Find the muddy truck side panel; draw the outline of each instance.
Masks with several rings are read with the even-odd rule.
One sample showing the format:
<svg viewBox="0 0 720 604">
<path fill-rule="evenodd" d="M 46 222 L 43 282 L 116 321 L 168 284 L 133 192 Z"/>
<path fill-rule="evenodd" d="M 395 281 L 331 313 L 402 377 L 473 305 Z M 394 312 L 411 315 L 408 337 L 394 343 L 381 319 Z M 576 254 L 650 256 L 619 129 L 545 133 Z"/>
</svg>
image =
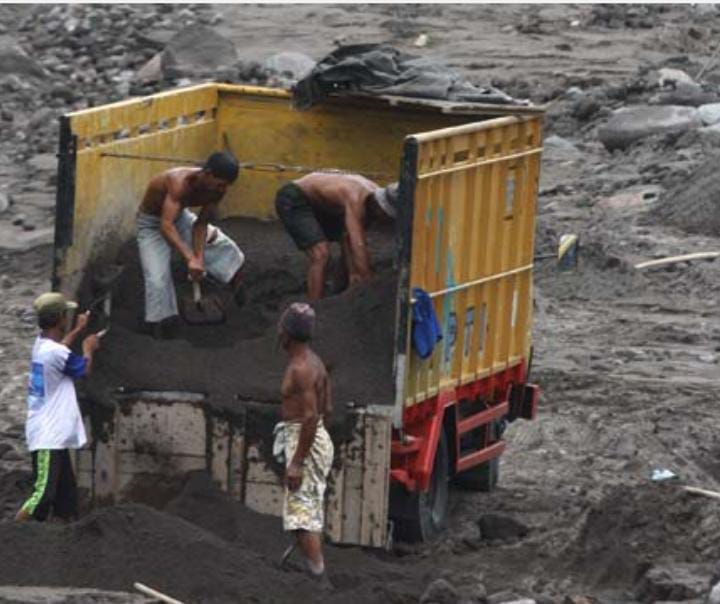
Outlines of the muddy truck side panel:
<svg viewBox="0 0 720 604">
<path fill-rule="evenodd" d="M 380 546 L 387 542 L 389 527 L 402 539 L 429 539 L 442 530 L 447 516 L 447 483 L 452 477 L 472 488 L 491 489 L 497 481 L 498 457 L 504 450 L 502 434 L 507 421 L 535 416 L 538 388 L 526 383 L 531 343 L 533 234 L 542 136 L 542 110 L 534 107 L 463 104 L 385 97 L 335 96 L 309 111 L 295 111 L 286 91 L 217 84 L 207 84 L 68 114 L 61 123 L 55 250 L 54 288 L 79 296 L 87 274 L 114 260 L 122 244 L 134 236 L 134 216 L 149 178 L 168 167 L 202 162 L 213 150 L 228 149 L 247 167 L 221 203 L 223 215 L 274 219 L 274 191 L 305 168 L 331 168 L 366 174 L 381 185 L 399 180 L 397 319 L 395 325 L 395 399 L 357 412 L 351 439 L 340 449 L 329 489 L 328 533 L 335 542 Z M 213 415 L 198 393 L 175 393 L 169 383 L 167 393 L 123 392 L 108 422 L 92 425 L 92 445 L 78 457 L 80 479 L 97 501 L 131 498 L 143 478 L 154 480 L 203 466 L 236 498 L 261 511 L 278 514 L 282 489 L 265 456 L 243 431 L 248 419 Z M 412 346 L 413 288 L 429 293 L 444 336 L 428 360 L 420 360 Z M 198 438 L 177 439 L 176 434 L 197 434 Z"/>
</svg>

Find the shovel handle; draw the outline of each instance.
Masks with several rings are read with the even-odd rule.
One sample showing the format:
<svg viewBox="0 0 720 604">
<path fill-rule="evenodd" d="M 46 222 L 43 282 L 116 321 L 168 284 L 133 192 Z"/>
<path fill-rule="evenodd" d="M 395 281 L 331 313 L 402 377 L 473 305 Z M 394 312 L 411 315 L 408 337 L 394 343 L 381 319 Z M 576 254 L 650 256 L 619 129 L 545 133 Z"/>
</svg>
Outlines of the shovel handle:
<svg viewBox="0 0 720 604">
<path fill-rule="evenodd" d="M 193 281 L 192 283 L 193 295 L 193 299 L 196 304 L 200 303 L 202 299 L 201 287 L 199 281 Z"/>
</svg>

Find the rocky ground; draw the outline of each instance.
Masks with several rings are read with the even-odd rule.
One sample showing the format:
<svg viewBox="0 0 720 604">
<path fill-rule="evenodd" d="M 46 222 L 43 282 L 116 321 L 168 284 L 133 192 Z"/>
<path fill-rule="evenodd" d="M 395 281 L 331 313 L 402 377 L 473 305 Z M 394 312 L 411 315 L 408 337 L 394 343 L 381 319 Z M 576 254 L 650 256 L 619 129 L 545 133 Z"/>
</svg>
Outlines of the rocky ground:
<svg viewBox="0 0 720 604">
<path fill-rule="evenodd" d="M 720 141 L 720 59 L 717 55 L 720 12 L 712 5 L 455 6 L 451 5 L 359 5 L 0 6 L 0 315 L 0 515 L 10 515 L 29 479 L 22 438 L 27 355 L 34 331 L 30 301 L 49 285 L 57 116 L 66 111 L 209 78 L 286 86 L 309 62 L 296 52 L 317 60 L 339 43 L 381 41 L 444 60 L 479 84 L 490 83 L 509 93 L 548 105 L 537 237 L 537 250 L 546 252 L 563 232 L 578 232 L 584 249 L 576 273 L 559 273 L 550 265 L 538 267 L 533 377 L 545 391 L 539 420 L 511 426 L 499 490 L 490 495 L 453 491 L 452 529 L 438 543 L 381 554 L 352 555 L 331 549 L 331 575 L 339 586 L 338 601 L 507 602 L 705 602 L 718 575 L 720 525 L 718 500 L 688 495 L 682 484 L 720 491 L 720 440 L 716 428 L 720 322 L 717 311 L 720 263 L 699 261 L 637 271 L 639 261 L 691 252 L 720 250 L 720 180 L 715 170 Z M 196 44 L 183 27 L 193 24 L 215 29 L 213 52 L 201 59 L 186 50 Z M 125 532 L 130 512 L 119 511 L 104 520 L 89 519 L 72 535 L 85 534 L 95 525 L 115 527 L 113 534 Z M 238 546 L 193 533 L 215 556 L 235 555 Z M 115 590 L 131 587 L 85 577 L 82 587 Z M 649 479 L 656 469 L 669 469 L 679 477 L 660 484 Z M 2 598 L 37 597 L 10 590 Z M 120 601 L 116 592 L 90 601 Z M 177 596 L 204 600 L 189 588 Z M 174 540 L 180 527 L 164 519 Z M 149 512 L 131 512 L 146 523 Z"/>
</svg>

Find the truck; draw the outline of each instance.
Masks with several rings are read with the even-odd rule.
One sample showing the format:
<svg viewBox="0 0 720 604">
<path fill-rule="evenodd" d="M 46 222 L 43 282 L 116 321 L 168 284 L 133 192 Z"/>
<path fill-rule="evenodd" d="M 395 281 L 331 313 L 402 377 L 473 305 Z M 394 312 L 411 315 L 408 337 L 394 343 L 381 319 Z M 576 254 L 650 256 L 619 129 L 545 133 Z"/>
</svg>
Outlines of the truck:
<svg viewBox="0 0 720 604">
<path fill-rule="evenodd" d="M 383 547 L 392 539 L 418 541 L 434 539 L 447 525 L 450 482 L 479 491 L 494 490 L 499 478 L 499 460 L 506 447 L 503 434 L 509 421 L 536 418 L 540 389 L 529 381 L 532 357 L 533 271 L 534 234 L 542 141 L 543 108 L 531 106 L 465 103 L 346 93 L 333 94 L 310 110 L 296 111 L 286 90 L 208 83 L 69 113 L 61 118 L 52 288 L 80 298 L 89 269 L 114 257 L 123 244 L 134 237 L 134 214 L 148 180 L 163 168 L 206 156 L 218 149 L 230 149 L 247 168 L 221 204 L 223 216 L 276 220 L 272 196 L 295 166 L 324 166 L 348 172 L 387 174 L 379 183 L 400 182 L 395 264 L 397 277 L 393 339 L 393 399 L 352 409 L 353 428 L 337 450 L 327 501 L 327 535 L 333 542 Z M 249 418 L 263 402 L 239 402 L 235 413 L 215 412 L 202 392 L 148 389 L 139 383 L 114 393 L 110 412 L 90 410 L 85 416 L 90 443 L 75 458 L 79 485 L 95 504 L 133 499 L 143 479 L 154 481 L 198 469 L 207 471 L 234 498 L 264 513 L 281 514 L 282 484 L 262 440 L 248 432 Z M 443 336 L 428 358 L 421 358 L 413 346 L 413 309 L 421 289 L 430 299 Z"/>
</svg>

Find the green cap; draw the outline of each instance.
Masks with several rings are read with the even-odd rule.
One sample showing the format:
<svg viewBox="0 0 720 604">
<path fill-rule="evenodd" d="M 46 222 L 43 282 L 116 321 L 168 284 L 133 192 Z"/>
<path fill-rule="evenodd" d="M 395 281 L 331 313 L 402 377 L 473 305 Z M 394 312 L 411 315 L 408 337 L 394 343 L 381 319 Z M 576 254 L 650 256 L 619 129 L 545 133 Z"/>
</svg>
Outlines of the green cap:
<svg viewBox="0 0 720 604">
<path fill-rule="evenodd" d="M 34 309 L 38 315 L 54 315 L 61 314 L 69 310 L 73 310 L 77 308 L 77 303 L 68 300 L 63 294 L 56 292 L 49 292 L 41 295 L 34 301 L 33 305 Z"/>
</svg>

